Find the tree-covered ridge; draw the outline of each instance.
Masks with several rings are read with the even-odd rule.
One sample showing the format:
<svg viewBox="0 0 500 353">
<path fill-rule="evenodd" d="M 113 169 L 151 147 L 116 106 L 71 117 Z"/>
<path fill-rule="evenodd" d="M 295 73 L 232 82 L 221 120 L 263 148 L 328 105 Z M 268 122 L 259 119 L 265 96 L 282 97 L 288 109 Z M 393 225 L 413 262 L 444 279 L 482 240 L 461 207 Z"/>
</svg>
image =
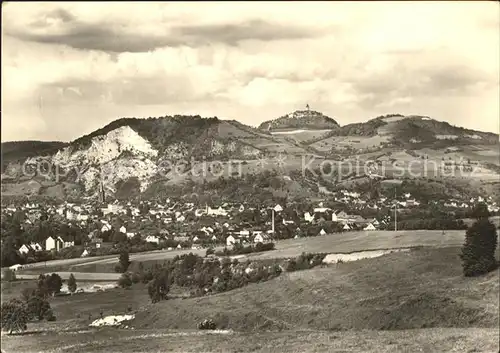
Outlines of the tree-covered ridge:
<svg viewBox="0 0 500 353">
<path fill-rule="evenodd" d="M 140 118 L 122 118 L 114 121 L 102 128 L 74 140 L 71 144 L 74 148 L 79 149 L 88 147 L 94 137 L 105 135 L 111 131 L 124 126 L 130 127 L 142 137 L 148 140 L 154 148 L 160 151 L 164 150 L 166 146 L 179 142 L 195 142 L 197 138 L 204 133 L 206 129 L 220 121 L 216 118 L 203 118 L 199 115 L 193 116 L 185 116 L 177 115 L 161 117 L 144 119 Z"/>
<path fill-rule="evenodd" d="M 14 141 L 10 142 L 4 142 L 1 144 L 2 162 L 2 172 L 9 163 L 16 162 L 22 162 L 28 158 L 38 156 L 48 155 L 56 153 L 60 149 L 68 145 L 67 143 L 58 141 Z"/>
<path fill-rule="evenodd" d="M 304 111 L 296 111 L 294 112 L 269 121 L 263 122 L 259 127 L 259 129 L 264 131 L 273 130 L 300 129 L 298 128 L 311 129 L 335 129 L 339 127 L 339 124 L 333 119 L 319 112 L 315 111 L 306 110 Z"/>
</svg>

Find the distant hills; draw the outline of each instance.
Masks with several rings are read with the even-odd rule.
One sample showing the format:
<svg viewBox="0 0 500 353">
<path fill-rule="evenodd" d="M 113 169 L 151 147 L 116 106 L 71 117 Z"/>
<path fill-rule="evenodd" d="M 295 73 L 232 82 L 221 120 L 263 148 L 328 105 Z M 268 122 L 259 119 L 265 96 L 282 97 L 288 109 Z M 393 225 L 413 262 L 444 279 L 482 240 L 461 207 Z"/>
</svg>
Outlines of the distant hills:
<svg viewBox="0 0 500 353">
<path fill-rule="evenodd" d="M 133 179 L 142 193 L 159 181 L 175 184 L 184 183 L 189 180 L 199 182 L 207 178 L 193 177 L 186 172 L 200 167 L 203 161 L 220 161 L 224 168 L 237 161 L 246 161 L 244 173 L 257 174 L 276 167 L 257 168 L 256 163 L 260 160 L 280 155 L 287 156 L 288 174 L 300 170 L 300 161 L 303 156 L 314 156 L 321 159 L 348 160 L 355 157 L 363 160 L 408 162 L 412 159 L 425 158 L 441 162 L 446 159 L 475 161 L 483 167 L 486 173 L 497 173 L 499 167 L 499 135 L 462 128 L 424 116 L 406 116 L 395 114 L 377 117 L 366 122 L 341 126 L 333 119 L 319 112 L 307 110 L 298 111 L 264 122 L 257 129 L 233 120 L 221 120 L 217 118 L 203 118 L 199 116 L 168 116 L 148 119 L 128 118 L 119 119 L 91 133 L 69 143 L 57 142 L 25 141 L 2 143 L 2 186 L 4 193 L 17 195 L 53 191 L 60 196 L 66 195 L 61 189 L 61 185 L 50 183 L 37 176 L 28 177 L 23 174 L 22 165 L 34 165 L 45 157 L 55 166 L 79 172 L 67 173 L 58 183 L 64 183 L 64 189 L 81 190 L 84 195 L 95 196 L 99 187 L 99 177 L 104 169 L 106 187 L 112 194 L 125 182 Z M 180 161 L 186 162 L 180 171 L 173 172 L 174 165 Z M 316 181 L 307 180 L 308 185 Z"/>
<path fill-rule="evenodd" d="M 336 129 L 340 127 L 336 121 L 320 112 L 308 110 L 299 110 L 280 117 L 276 119 L 263 122 L 258 128 L 259 130 L 268 131 L 283 131 L 297 129 L 319 130 L 324 129 Z"/>
</svg>

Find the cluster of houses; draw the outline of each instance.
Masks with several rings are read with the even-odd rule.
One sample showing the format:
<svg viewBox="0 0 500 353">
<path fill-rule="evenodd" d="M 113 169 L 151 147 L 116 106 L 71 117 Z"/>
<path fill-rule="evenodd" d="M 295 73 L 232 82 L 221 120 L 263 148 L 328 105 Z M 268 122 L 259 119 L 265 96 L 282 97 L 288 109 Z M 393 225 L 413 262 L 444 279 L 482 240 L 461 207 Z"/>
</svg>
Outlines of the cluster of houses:
<svg viewBox="0 0 500 353">
<path fill-rule="evenodd" d="M 38 243 L 23 244 L 18 250 L 21 254 L 27 254 L 31 251 L 35 252 L 48 251 L 59 251 L 64 248 L 71 247 L 75 245 L 74 240 L 68 240 L 70 239 L 65 240 L 60 236 L 55 237 L 49 236 L 45 241 L 45 246 L 43 247 Z"/>
<path fill-rule="evenodd" d="M 208 242 L 230 246 L 239 243 L 251 243 L 266 242 L 272 240 L 279 225 L 295 229 L 298 237 L 302 230 L 310 225 L 321 225 L 324 221 L 340 224 L 343 231 L 357 230 L 372 231 L 382 228 L 390 221 L 387 215 L 366 219 L 358 214 L 350 214 L 343 209 L 359 210 L 366 209 L 376 210 L 395 206 L 406 209 L 419 207 L 421 203 L 408 193 L 397 201 L 382 197 L 372 200 L 363 199 L 359 193 L 343 190 L 329 198 L 337 205 L 344 204 L 348 206 L 341 209 L 332 209 L 321 202 L 305 206 L 290 205 L 284 206 L 277 204 L 267 207 L 260 205 L 222 203 L 215 206 L 196 207 L 193 202 L 173 201 L 169 199 L 164 202 L 146 201 L 121 203 L 117 201 L 105 205 L 86 203 L 78 204 L 65 202 L 57 205 L 40 205 L 35 202 L 16 207 L 12 206 L 2 208 L 2 213 L 12 214 L 18 211 L 23 211 L 25 225 L 34 224 L 43 216 L 55 217 L 84 229 L 88 235 L 84 242 L 98 249 L 103 243 L 100 235 L 105 232 L 113 231 L 121 233 L 129 239 L 139 236 L 145 242 L 159 244 L 165 239 L 188 242 L 197 247 Z M 74 239 L 65 239 L 64 236 L 52 235 L 45 239 L 45 244 L 34 243 L 24 244 L 18 249 L 21 254 L 43 251 L 55 251 L 74 246 Z M 456 208 L 469 208 L 479 202 L 485 202 L 491 212 L 499 212 L 499 208 L 492 198 L 477 197 L 469 200 L 449 200 L 443 203 L 443 207 Z M 240 217 L 245 211 L 256 215 L 256 220 L 243 222 Z M 320 227 L 317 236 L 329 233 Z M 86 257 L 87 250 L 81 255 Z"/>
</svg>

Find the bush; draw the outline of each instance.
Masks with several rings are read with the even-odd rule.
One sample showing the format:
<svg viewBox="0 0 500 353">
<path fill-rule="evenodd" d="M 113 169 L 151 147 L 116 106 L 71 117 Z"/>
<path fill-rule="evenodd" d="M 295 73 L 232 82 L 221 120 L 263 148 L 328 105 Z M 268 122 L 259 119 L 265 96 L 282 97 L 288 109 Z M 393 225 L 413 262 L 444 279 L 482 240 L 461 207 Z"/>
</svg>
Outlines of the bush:
<svg viewBox="0 0 500 353">
<path fill-rule="evenodd" d="M 466 232 L 466 237 L 460 257 L 462 261 L 463 272 L 466 277 L 478 276 L 489 272 L 495 269 L 498 265 L 495 256 L 495 252 L 497 245 L 497 233 L 494 225 L 486 218 L 479 218 Z"/>
<path fill-rule="evenodd" d="M 297 270 L 297 264 L 295 260 L 296 259 L 289 259 L 285 267 L 285 271 L 288 272 L 292 272 Z"/>
<path fill-rule="evenodd" d="M 38 279 L 37 288 L 39 295 L 44 296 L 50 295 L 54 296 L 56 294 L 60 293 L 62 286 L 63 282 L 60 276 L 55 273 L 50 274 L 52 275 L 45 275 L 41 274 Z"/>
<path fill-rule="evenodd" d="M 35 319 L 40 321 L 45 319 L 49 321 L 54 321 L 50 319 L 54 316 L 50 305 L 46 298 L 35 294 L 28 298 L 26 305 L 29 320 L 35 320 Z"/>
<path fill-rule="evenodd" d="M 120 252 L 119 259 L 119 265 L 114 269 L 118 272 L 121 273 L 125 273 L 130 265 L 129 255 L 128 251 L 124 250 Z"/>
<path fill-rule="evenodd" d="M 122 288 L 129 288 L 132 286 L 132 282 L 131 278 L 128 273 L 124 273 L 119 279 L 118 281 L 118 285 Z"/>
<path fill-rule="evenodd" d="M 76 291 L 77 287 L 77 284 L 76 279 L 73 274 L 70 274 L 70 276 L 68 282 L 68 289 L 72 294 Z"/>
<path fill-rule="evenodd" d="M 6 330 L 11 334 L 14 332 L 21 332 L 27 329 L 27 324 L 29 317 L 27 309 L 25 303 L 18 299 L 13 299 L 9 301 L 2 303 L 1 310 L 1 329 Z"/>
<path fill-rule="evenodd" d="M 198 324 L 198 329 L 203 330 L 214 330 L 216 329 L 216 325 L 214 321 L 211 319 L 206 319 L 199 323 Z"/>
<path fill-rule="evenodd" d="M 142 274 L 138 273 L 139 272 L 135 272 L 131 274 L 131 279 L 132 283 L 137 284 L 135 283 L 140 283 L 142 280 Z"/>
<path fill-rule="evenodd" d="M 205 256 L 208 257 L 210 255 L 215 254 L 215 250 L 212 248 L 208 248 L 206 251 L 206 252 Z"/>
<path fill-rule="evenodd" d="M 255 248 L 255 252 L 257 252 L 270 251 L 275 249 L 275 244 L 273 243 L 260 243 L 260 242 L 256 244 L 254 248 Z"/>
<path fill-rule="evenodd" d="M 169 288 L 168 277 L 166 273 L 160 273 L 149 283 L 148 288 L 148 294 L 152 302 L 152 303 L 156 303 L 162 300 L 166 300 L 168 297 Z"/>
<path fill-rule="evenodd" d="M 274 250 L 276 245 L 273 243 L 261 243 L 259 242 L 254 245 L 250 245 L 246 246 L 246 247 L 238 243 L 234 244 L 233 249 L 229 249 L 225 248 L 221 251 L 214 252 L 216 256 L 229 256 L 249 254 L 251 253 L 258 252 Z"/>
</svg>

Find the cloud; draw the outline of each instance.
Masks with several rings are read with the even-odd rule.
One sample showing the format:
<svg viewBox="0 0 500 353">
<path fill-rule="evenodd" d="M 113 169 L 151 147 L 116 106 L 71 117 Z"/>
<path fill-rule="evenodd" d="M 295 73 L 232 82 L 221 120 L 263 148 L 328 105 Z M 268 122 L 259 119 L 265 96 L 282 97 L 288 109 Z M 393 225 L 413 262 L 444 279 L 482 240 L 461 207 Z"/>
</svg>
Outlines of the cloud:
<svg viewBox="0 0 500 353">
<path fill-rule="evenodd" d="M 252 125 L 304 107 L 306 103 L 345 124 L 368 119 L 379 114 L 396 112 L 436 116 L 468 126 L 492 130 L 498 118 L 500 39 L 493 8 L 486 3 L 469 4 L 449 3 L 367 3 L 303 2 L 258 4 L 254 2 L 214 3 L 73 3 L 60 2 L 40 5 L 33 3 L 10 3 L 4 8 L 2 27 L 2 97 L 3 139 L 73 139 L 122 116 L 149 116 L 187 113 L 230 118 Z M 475 119 L 470 119 L 472 107 Z M 43 109 L 38 109 L 42 99 Z"/>
<path fill-rule="evenodd" d="M 115 53 L 130 52 L 145 52 L 152 51 L 157 48 L 185 46 L 196 47 L 218 43 L 235 46 L 244 41 L 252 40 L 263 41 L 271 41 L 289 39 L 300 39 L 316 37 L 322 34 L 320 30 L 290 24 L 286 26 L 278 23 L 274 23 L 258 19 L 250 19 L 234 23 L 210 24 L 195 24 L 154 26 L 153 30 L 147 26 L 137 26 L 132 23 L 99 21 L 83 21 L 69 11 L 62 9 L 49 10 L 35 20 L 22 27 L 13 25 L 7 27 L 5 33 L 21 40 L 47 44 L 66 45 L 73 48 L 85 50 L 96 50 Z"/>
</svg>

